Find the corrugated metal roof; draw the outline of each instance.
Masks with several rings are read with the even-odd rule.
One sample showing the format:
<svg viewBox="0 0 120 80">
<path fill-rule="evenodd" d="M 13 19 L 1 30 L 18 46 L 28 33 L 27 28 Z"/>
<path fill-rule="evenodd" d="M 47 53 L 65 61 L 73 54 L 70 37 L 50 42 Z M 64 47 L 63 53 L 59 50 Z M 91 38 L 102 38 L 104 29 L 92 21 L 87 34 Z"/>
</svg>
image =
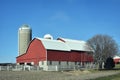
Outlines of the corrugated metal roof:
<svg viewBox="0 0 120 80">
<path fill-rule="evenodd" d="M 54 50 L 67 51 L 75 50 L 78 51 L 93 51 L 93 49 L 88 45 L 87 44 L 85 41 L 75 40 L 70 39 L 60 38 L 60 39 L 64 40 L 62 41 L 58 40 L 53 40 L 49 39 L 39 38 L 37 36 L 37 39 L 41 40 L 43 44 L 46 49 Z M 66 42 L 62 42 L 64 41 L 65 41 Z"/>
<path fill-rule="evenodd" d="M 63 40 L 64 40 L 67 45 L 68 45 L 71 50 L 84 51 L 93 51 L 93 50 L 87 43 L 87 42 L 79 40 L 75 40 L 63 38 L 59 38 Z"/>
<path fill-rule="evenodd" d="M 43 44 L 46 49 L 55 50 L 66 51 L 70 51 L 70 49 L 64 42 L 56 40 L 47 39 L 39 38 L 37 36 L 37 39 L 41 40 Z"/>
<path fill-rule="evenodd" d="M 114 59 L 120 59 L 120 56 L 117 56 L 117 55 L 112 58 Z"/>
</svg>

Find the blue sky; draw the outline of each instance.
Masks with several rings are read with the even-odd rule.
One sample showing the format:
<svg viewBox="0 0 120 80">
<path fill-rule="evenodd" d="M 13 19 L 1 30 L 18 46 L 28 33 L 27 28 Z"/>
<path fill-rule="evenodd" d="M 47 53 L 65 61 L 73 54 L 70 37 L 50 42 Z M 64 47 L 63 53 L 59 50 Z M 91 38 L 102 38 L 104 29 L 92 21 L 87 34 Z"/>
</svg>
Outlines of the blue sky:
<svg viewBox="0 0 120 80">
<path fill-rule="evenodd" d="M 112 36 L 115 41 L 120 45 L 120 0 L 0 0 L 0 36 L 1 34 L 0 41 L 0 63 L 3 62 L 16 62 L 16 57 L 18 54 L 18 28 L 24 24 L 29 24 L 32 29 L 33 34 L 33 38 L 36 37 L 42 37 L 46 34 L 48 33 L 52 35 L 55 39 L 59 37 L 81 40 L 85 40 L 85 41 L 97 34 L 106 34 Z"/>
</svg>

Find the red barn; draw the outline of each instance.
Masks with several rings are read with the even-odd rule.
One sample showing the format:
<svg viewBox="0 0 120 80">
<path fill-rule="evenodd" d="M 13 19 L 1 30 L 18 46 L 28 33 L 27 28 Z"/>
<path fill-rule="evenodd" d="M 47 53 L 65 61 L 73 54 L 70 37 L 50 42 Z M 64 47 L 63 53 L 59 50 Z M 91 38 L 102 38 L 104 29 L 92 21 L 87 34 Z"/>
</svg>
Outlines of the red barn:
<svg viewBox="0 0 120 80">
<path fill-rule="evenodd" d="M 69 39 L 59 38 L 56 40 L 51 39 L 47 38 L 48 39 L 42 38 L 34 38 L 30 43 L 27 49 L 26 53 L 23 54 L 17 57 L 16 60 L 18 64 L 25 64 L 25 65 L 27 64 L 36 65 L 42 68 L 44 69 L 42 70 L 59 70 L 64 69 L 62 70 L 68 69 L 72 69 L 76 67 L 77 66 L 83 66 L 87 64 L 88 65 L 92 63 L 93 61 L 93 57 L 91 53 L 93 52 L 92 48 L 90 46 L 89 47 L 85 41 L 73 40 Z"/>
<path fill-rule="evenodd" d="M 113 59 L 115 63 L 115 64 L 120 63 L 120 57 L 119 56 L 115 56 L 114 58 L 113 56 Z"/>
</svg>

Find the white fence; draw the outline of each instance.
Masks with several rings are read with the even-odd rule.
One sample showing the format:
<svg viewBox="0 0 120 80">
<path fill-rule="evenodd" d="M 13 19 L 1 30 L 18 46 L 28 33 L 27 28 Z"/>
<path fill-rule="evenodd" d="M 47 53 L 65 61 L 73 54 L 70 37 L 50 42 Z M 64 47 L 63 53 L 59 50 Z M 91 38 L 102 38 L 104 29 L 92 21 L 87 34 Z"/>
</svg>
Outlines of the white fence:
<svg viewBox="0 0 120 80">
<path fill-rule="evenodd" d="M 0 71 L 29 71 L 34 70 L 38 71 L 39 70 L 43 70 L 37 66 L 33 66 L 25 65 L 17 65 L 15 66 L 0 66 Z"/>
<path fill-rule="evenodd" d="M 41 70 L 50 71 L 59 71 L 70 70 L 74 70 L 87 69 L 96 69 L 96 67 L 93 63 L 93 65 L 87 65 L 83 67 L 84 66 L 77 66 L 79 65 L 73 66 L 59 66 L 61 65 L 57 66 L 59 65 L 52 66 L 54 65 L 45 66 L 47 67 L 42 67 L 42 68 L 38 66 L 34 66 L 24 65 L 17 65 L 11 66 L 13 65 L 5 66 L 0 66 L 0 71 L 37 71 Z"/>
<path fill-rule="evenodd" d="M 95 65 L 91 65 L 81 66 L 78 65 L 74 66 L 68 66 L 70 65 L 66 66 L 61 66 L 59 65 L 60 66 L 57 65 L 52 66 L 54 65 L 48 65 L 50 66 L 46 66 L 45 69 L 43 67 L 44 70 L 49 71 L 58 71 L 71 70 L 77 70 L 90 69 L 96 69 L 96 66 Z"/>
</svg>

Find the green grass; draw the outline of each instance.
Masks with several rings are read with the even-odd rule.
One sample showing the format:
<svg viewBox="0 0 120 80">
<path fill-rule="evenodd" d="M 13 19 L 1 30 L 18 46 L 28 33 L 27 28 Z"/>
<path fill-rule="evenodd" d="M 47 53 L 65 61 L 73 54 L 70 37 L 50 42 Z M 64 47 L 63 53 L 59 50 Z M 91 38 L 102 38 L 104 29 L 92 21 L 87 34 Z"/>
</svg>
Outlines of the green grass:
<svg viewBox="0 0 120 80">
<path fill-rule="evenodd" d="M 115 67 L 115 68 L 119 68 L 120 70 L 120 64 L 116 64 Z"/>
<path fill-rule="evenodd" d="M 89 79 L 92 80 L 120 80 L 120 73 L 119 74 L 108 76 L 99 78 L 93 79 Z"/>
</svg>

